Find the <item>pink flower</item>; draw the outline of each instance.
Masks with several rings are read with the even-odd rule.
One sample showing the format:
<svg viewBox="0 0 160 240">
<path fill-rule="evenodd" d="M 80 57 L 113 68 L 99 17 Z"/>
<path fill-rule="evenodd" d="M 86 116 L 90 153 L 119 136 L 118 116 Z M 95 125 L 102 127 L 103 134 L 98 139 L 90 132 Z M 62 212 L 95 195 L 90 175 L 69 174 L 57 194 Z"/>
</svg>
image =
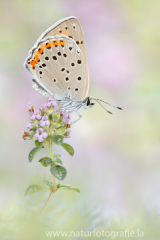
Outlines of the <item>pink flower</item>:
<svg viewBox="0 0 160 240">
<path fill-rule="evenodd" d="M 34 112 L 34 107 L 32 105 L 28 110 L 30 116 L 32 116 L 32 115 Z"/>
<path fill-rule="evenodd" d="M 46 110 L 47 106 L 47 103 L 44 103 L 43 105 L 43 109 L 44 107 Z"/>
<path fill-rule="evenodd" d="M 42 118 L 42 119 L 39 124 L 41 124 L 39 125 L 43 127 L 49 125 L 50 125 L 50 121 L 48 120 L 48 116 L 46 115 L 45 114 Z"/>
<path fill-rule="evenodd" d="M 66 111 L 64 111 L 63 116 L 63 122 L 69 124 L 71 119 L 69 113 Z"/>
<path fill-rule="evenodd" d="M 50 107 L 49 108 L 53 106 L 55 107 L 59 105 L 54 101 L 54 96 L 51 96 L 48 98 L 48 102 L 42 106 L 46 107 Z"/>
<path fill-rule="evenodd" d="M 40 128 L 39 129 L 38 127 L 37 132 L 34 136 L 37 140 L 38 139 L 39 142 L 43 142 L 44 138 L 45 138 L 49 135 L 45 132 L 44 133 L 44 129 Z"/>
<path fill-rule="evenodd" d="M 69 116 L 69 113 L 65 110 L 63 114 L 63 115 L 65 118 Z"/>
<path fill-rule="evenodd" d="M 59 105 L 54 101 L 49 101 L 51 102 L 47 102 L 47 107 L 49 107 L 49 108 L 53 106 L 55 107 Z"/>
<path fill-rule="evenodd" d="M 27 122 L 26 128 L 29 129 L 33 128 L 32 127 L 31 123 L 33 122 L 28 121 L 30 122 Z"/>
<path fill-rule="evenodd" d="M 65 135 L 65 137 L 68 137 L 66 138 L 70 137 L 70 132 L 66 132 Z"/>
<path fill-rule="evenodd" d="M 53 95 L 49 97 L 48 100 L 49 101 L 53 101 L 54 100 L 54 96 Z"/>
<path fill-rule="evenodd" d="M 31 115 L 31 119 L 35 119 L 39 120 L 43 117 L 40 115 L 40 111 L 38 110 L 34 110 L 34 112 L 32 116 Z"/>
<path fill-rule="evenodd" d="M 48 98 L 48 102 L 44 104 L 43 103 L 43 108 L 46 109 L 48 107 L 49 108 L 53 106 L 55 107 L 59 105 L 54 101 L 54 100 L 53 96 L 52 96 Z"/>
</svg>

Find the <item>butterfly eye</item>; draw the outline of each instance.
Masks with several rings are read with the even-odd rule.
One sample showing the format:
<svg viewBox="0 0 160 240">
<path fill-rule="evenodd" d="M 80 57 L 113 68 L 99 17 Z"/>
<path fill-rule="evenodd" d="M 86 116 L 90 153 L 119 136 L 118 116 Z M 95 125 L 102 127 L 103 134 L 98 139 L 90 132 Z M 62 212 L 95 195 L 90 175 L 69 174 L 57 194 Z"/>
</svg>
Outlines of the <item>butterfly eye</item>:
<svg viewBox="0 0 160 240">
<path fill-rule="evenodd" d="M 91 105 L 90 104 L 90 100 L 88 98 L 87 102 L 87 106 Z"/>
</svg>

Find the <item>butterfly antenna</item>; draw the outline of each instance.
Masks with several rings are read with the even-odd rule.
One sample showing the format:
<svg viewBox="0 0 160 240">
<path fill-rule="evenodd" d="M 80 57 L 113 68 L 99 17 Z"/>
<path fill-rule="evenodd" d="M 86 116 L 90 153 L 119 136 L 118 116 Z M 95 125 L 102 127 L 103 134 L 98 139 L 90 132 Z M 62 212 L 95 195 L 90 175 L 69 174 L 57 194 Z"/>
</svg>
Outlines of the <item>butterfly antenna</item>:
<svg viewBox="0 0 160 240">
<path fill-rule="evenodd" d="M 98 101 L 100 99 L 96 99 L 92 98 L 94 100 L 99 104 L 101 105 L 101 107 L 105 109 L 105 112 L 106 110 L 109 114 L 113 114 L 113 113 L 109 111 Z"/>
<path fill-rule="evenodd" d="M 98 101 L 104 102 L 105 103 L 111 106 L 112 107 L 116 108 L 120 110 L 124 110 L 122 108 L 115 106 L 114 106 L 109 103 L 99 99 L 91 98 L 96 101 L 101 105 Z"/>
</svg>

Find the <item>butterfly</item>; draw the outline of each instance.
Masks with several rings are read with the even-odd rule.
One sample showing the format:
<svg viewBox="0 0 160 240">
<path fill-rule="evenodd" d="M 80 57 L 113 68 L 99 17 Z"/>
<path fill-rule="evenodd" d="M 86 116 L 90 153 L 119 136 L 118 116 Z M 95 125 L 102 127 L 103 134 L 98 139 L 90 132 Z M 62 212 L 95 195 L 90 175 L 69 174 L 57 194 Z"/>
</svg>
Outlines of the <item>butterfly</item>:
<svg viewBox="0 0 160 240">
<path fill-rule="evenodd" d="M 87 97 L 89 86 L 89 76 L 87 62 L 85 43 L 84 35 L 80 24 L 76 17 L 71 16 L 71 17 L 66 18 L 59 21 L 45 31 L 39 38 L 30 51 L 24 65 L 31 72 L 33 76 L 32 83 L 33 81 L 33 88 L 42 95 L 47 98 L 54 94 L 54 98 L 59 105 L 62 110 L 66 110 L 70 113 L 74 111 L 77 113 L 78 117 L 72 124 L 78 121 L 82 116 L 79 110 L 89 108 L 93 106 L 92 100 L 98 102 L 108 113 L 112 113 L 106 109 L 99 101 L 103 102 L 112 106 L 112 105 L 99 99 Z M 117 107 L 115 108 L 122 109 Z"/>
</svg>

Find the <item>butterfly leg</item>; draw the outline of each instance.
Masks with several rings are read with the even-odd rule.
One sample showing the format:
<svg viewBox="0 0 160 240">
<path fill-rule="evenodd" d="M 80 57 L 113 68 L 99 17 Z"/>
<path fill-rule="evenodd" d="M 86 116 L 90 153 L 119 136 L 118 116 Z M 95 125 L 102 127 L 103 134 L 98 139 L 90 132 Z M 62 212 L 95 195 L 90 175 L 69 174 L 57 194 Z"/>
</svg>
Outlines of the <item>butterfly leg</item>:
<svg viewBox="0 0 160 240">
<path fill-rule="evenodd" d="M 79 121 L 82 116 L 76 109 L 75 113 L 76 112 L 79 117 L 79 118 L 70 124 L 71 125 L 77 122 L 78 121 Z"/>
</svg>

